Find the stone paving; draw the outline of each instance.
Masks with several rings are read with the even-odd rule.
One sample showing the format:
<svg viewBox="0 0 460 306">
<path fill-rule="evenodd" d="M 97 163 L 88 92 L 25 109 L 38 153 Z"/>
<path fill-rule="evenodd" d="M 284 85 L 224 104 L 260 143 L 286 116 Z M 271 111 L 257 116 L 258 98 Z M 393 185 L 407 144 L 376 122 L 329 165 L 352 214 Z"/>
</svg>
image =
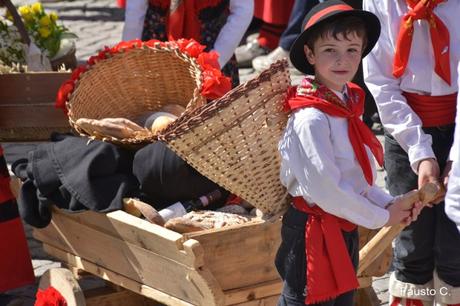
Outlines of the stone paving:
<svg viewBox="0 0 460 306">
<path fill-rule="evenodd" d="M 46 10 L 56 11 L 64 25 L 78 36 L 76 53 L 78 61 L 82 63 L 89 57 L 105 46 L 110 46 L 120 41 L 123 25 L 124 11 L 116 6 L 115 0 L 82 0 L 70 1 L 48 0 L 43 3 Z M 48 256 L 43 250 L 40 243 L 32 237 L 30 227 L 25 225 L 28 242 L 32 257 L 34 270 L 37 280 L 48 269 L 62 265 Z M 37 284 L 7 292 L 13 299 L 6 299 L 0 295 L 0 306 L 29 306 L 33 305 Z M 6 158 L 9 163 L 21 157 L 25 157 L 27 152 L 33 149 L 36 144 L 4 144 Z M 388 275 L 374 279 L 373 287 L 381 303 L 376 305 L 388 305 Z M 256 75 L 252 69 L 240 69 L 241 80 L 245 81 L 252 78 Z M 81 282 L 83 288 L 96 286 L 102 282 L 97 279 L 89 279 Z M 384 187 L 384 170 L 378 169 L 378 185 Z M 15 5 L 32 4 L 34 0 L 12 0 Z M 292 75 L 294 84 L 299 80 L 299 76 Z"/>
</svg>

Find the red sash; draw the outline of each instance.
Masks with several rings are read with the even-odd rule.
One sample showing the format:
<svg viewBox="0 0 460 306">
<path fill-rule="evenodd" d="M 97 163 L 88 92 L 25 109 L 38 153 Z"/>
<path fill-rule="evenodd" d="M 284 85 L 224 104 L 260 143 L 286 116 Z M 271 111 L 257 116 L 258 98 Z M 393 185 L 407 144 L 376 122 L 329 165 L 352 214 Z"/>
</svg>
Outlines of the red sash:
<svg viewBox="0 0 460 306">
<path fill-rule="evenodd" d="M 455 122 L 456 108 L 457 93 L 443 96 L 426 96 L 413 93 L 403 92 L 403 94 L 406 98 L 408 104 L 421 119 L 424 127 L 431 127 L 451 124 Z"/>
<path fill-rule="evenodd" d="M 426 20 L 430 27 L 430 33 L 435 60 L 435 71 L 447 84 L 451 85 L 450 60 L 450 42 L 449 31 L 441 19 L 434 14 L 433 9 L 439 4 L 447 0 L 405 0 L 410 8 L 408 12 L 402 19 L 399 32 L 396 43 L 396 48 L 393 66 L 393 75 L 398 78 L 402 76 L 407 66 L 411 47 L 414 30 L 413 23 L 417 20 Z"/>
<path fill-rule="evenodd" d="M 9 175 L 1 146 L 0 147 L 0 292 L 2 292 L 29 284 L 34 283 L 35 279 L 25 235 L 21 221 L 19 217 L 16 201 L 10 189 L 10 180 Z"/>
<path fill-rule="evenodd" d="M 317 205 L 310 207 L 302 197 L 294 197 L 293 202 L 295 208 L 309 215 L 305 230 L 307 268 L 306 270 L 307 282 L 306 286 L 307 292 L 305 303 L 310 305 L 332 299 L 346 292 L 356 289 L 359 285 L 353 265 L 349 256 L 343 237 L 341 230 L 349 232 L 356 229 L 356 225 L 346 220 L 325 212 Z"/>
</svg>

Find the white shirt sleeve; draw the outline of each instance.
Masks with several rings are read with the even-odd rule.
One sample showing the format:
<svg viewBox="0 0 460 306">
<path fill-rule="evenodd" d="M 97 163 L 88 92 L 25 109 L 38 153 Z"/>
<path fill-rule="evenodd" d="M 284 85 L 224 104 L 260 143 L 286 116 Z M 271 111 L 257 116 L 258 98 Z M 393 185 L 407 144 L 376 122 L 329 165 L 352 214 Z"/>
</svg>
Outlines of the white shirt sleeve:
<svg viewBox="0 0 460 306">
<path fill-rule="evenodd" d="M 294 113 L 293 129 L 288 140 L 290 148 L 285 153 L 296 180 L 304 191 L 306 200 L 317 204 L 325 211 L 334 215 L 348 220 L 358 225 L 373 229 L 382 227 L 389 220 L 389 212 L 367 199 L 365 194 L 359 194 L 355 192 L 347 177 L 343 177 L 336 163 L 333 146 L 330 139 L 331 130 L 326 115 L 315 109 L 309 108 L 301 110 L 302 114 Z"/>
<path fill-rule="evenodd" d="M 125 41 L 136 39 L 141 39 L 143 30 L 145 17 L 148 7 L 148 0 L 126 0 L 125 19 L 122 36 L 122 40 Z"/>
<path fill-rule="evenodd" d="M 459 148 L 460 144 L 460 112 L 457 110 L 456 119 L 456 125 L 453 145 L 451 151 L 450 155 L 453 162 L 452 167 L 452 171 L 449 179 L 446 197 L 445 200 L 445 211 L 447 215 L 451 220 L 455 222 L 460 233 L 460 152 Z M 457 109 L 460 109 L 460 93 L 457 98 Z M 459 61 L 458 70 L 460 74 L 460 63 Z M 460 77 L 458 81 L 460 87 Z"/>
<path fill-rule="evenodd" d="M 214 51 L 219 52 L 219 65 L 222 67 L 229 61 L 247 29 L 252 19 L 254 8 L 254 0 L 230 0 L 229 7 L 230 13 L 225 24 L 218 35 L 214 45 Z"/>
<path fill-rule="evenodd" d="M 363 59 L 363 69 L 365 81 L 368 88 L 374 97 L 377 105 L 382 123 L 385 128 L 396 140 L 408 154 L 409 159 L 412 169 L 416 173 L 420 161 L 427 158 L 436 158 L 431 146 L 432 142 L 431 136 L 423 132 L 421 120 L 408 104 L 400 88 L 400 79 L 396 79 L 392 74 L 392 66 L 395 48 L 390 38 L 391 28 L 388 19 L 388 15 L 382 5 L 383 1 L 371 0 L 363 0 L 363 9 L 371 12 L 377 15 L 381 23 L 382 27 L 380 38 L 370 54 Z"/>
</svg>

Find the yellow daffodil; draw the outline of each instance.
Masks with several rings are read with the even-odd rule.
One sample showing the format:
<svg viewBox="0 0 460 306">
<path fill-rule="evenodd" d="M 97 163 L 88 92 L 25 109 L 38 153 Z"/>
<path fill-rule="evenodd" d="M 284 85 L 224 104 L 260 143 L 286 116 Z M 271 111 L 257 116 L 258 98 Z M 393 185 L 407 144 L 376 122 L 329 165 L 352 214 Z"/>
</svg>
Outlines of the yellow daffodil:
<svg viewBox="0 0 460 306">
<path fill-rule="evenodd" d="M 26 5 L 24 6 L 20 6 L 18 9 L 19 12 L 21 16 L 30 15 L 31 13 L 30 7 Z"/>
<path fill-rule="evenodd" d="M 43 10 L 42 4 L 39 2 L 37 2 L 31 5 L 32 11 L 36 14 L 38 14 L 42 12 Z"/>
<path fill-rule="evenodd" d="M 46 16 L 41 17 L 39 21 L 40 26 L 45 27 L 49 25 L 50 25 L 51 21 L 50 17 L 48 15 L 44 15 Z"/>
<path fill-rule="evenodd" d="M 53 21 L 54 21 L 58 20 L 58 16 L 56 12 L 51 12 L 49 15 L 50 19 Z"/>
<path fill-rule="evenodd" d="M 38 30 L 39 33 L 42 38 L 47 38 L 51 33 L 50 29 L 47 27 L 40 27 Z"/>
</svg>

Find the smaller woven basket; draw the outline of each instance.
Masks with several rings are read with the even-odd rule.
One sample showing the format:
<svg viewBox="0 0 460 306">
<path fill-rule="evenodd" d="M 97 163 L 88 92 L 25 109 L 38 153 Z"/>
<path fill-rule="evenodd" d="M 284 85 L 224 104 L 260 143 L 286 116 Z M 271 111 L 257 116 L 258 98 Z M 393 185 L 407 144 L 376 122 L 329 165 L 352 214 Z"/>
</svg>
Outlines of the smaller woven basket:
<svg viewBox="0 0 460 306">
<path fill-rule="evenodd" d="M 279 61 L 263 72 L 256 78 L 235 88 L 224 96 L 192 111 L 187 111 L 159 135 L 159 139 L 167 143 L 167 145 L 203 175 L 235 194 L 241 197 L 268 215 L 275 215 L 284 212 L 288 207 L 289 199 L 286 189 L 280 182 L 279 176 L 280 166 L 280 159 L 278 151 L 278 143 L 287 122 L 288 116 L 283 110 L 283 105 L 290 82 L 287 66 L 287 61 Z"/>
<path fill-rule="evenodd" d="M 75 123 L 80 118 L 96 119 L 111 118 L 125 118 L 135 122 L 145 113 L 159 110 L 163 106 L 167 104 L 177 104 L 187 107 L 192 108 L 205 104 L 205 99 L 200 95 L 201 77 L 201 71 L 195 60 L 186 54 L 179 51 L 176 46 L 155 44 L 154 46 L 143 45 L 138 48 L 127 51 L 122 50 L 110 57 L 97 61 L 76 80 L 74 89 L 66 103 L 70 125 L 83 136 L 91 136 L 98 139 L 97 135 L 89 135 Z M 155 135 L 143 135 L 133 138 L 108 138 L 101 139 L 123 145 L 133 145 L 147 143 L 154 140 Z"/>
</svg>

